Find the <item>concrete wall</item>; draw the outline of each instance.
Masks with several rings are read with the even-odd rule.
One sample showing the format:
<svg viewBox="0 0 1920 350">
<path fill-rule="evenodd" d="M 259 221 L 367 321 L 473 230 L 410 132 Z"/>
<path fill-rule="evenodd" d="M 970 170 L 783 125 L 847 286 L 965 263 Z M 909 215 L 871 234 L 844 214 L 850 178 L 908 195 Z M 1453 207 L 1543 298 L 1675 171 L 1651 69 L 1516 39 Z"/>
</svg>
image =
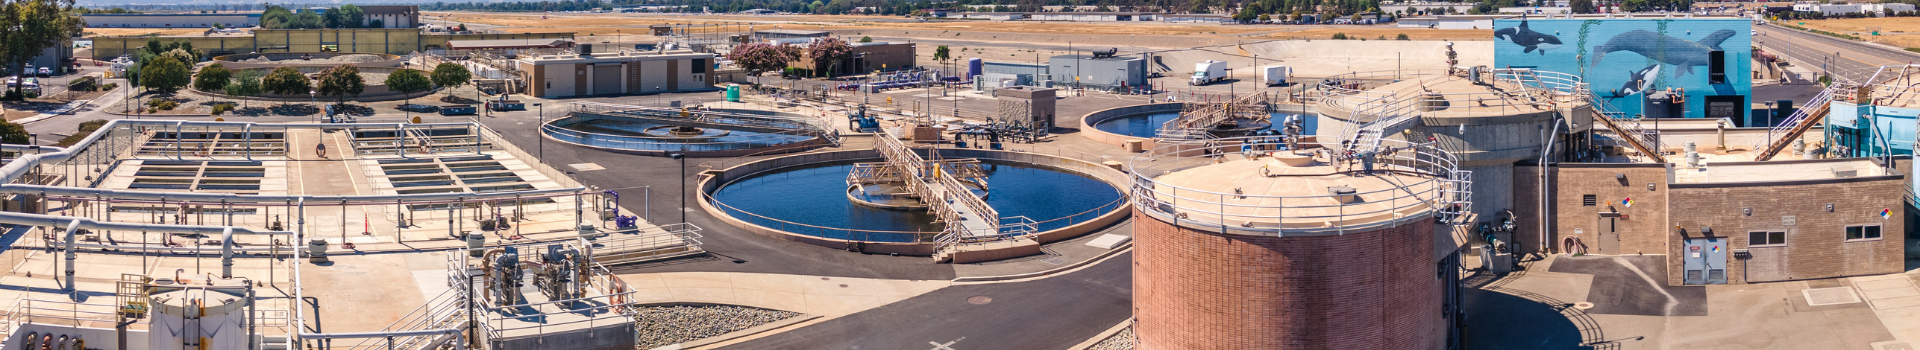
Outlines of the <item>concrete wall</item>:
<svg viewBox="0 0 1920 350">
<path fill-rule="evenodd" d="M 1134 220 L 1133 302 L 1138 349 L 1443 349 L 1445 340 L 1442 312 L 1442 285 L 1432 258 L 1434 226 L 1431 220 L 1417 220 L 1398 226 L 1330 236 L 1300 236 L 1280 237 L 1227 234 L 1176 226 L 1141 213 Z"/>
<path fill-rule="evenodd" d="M 1680 227 L 1669 239 L 1667 282 L 1671 285 L 1682 284 L 1683 239 L 1709 237 L 1727 238 L 1730 250 L 1747 249 L 1754 255 L 1751 259 L 1737 259 L 1734 254 L 1727 254 L 1727 279 L 1730 284 L 1777 280 L 1797 280 L 1894 273 L 1904 270 L 1905 217 L 1904 210 L 1905 176 L 1896 174 L 1830 180 L 1701 184 L 1673 184 L 1669 206 L 1671 227 Z M 1786 231 L 1786 245 L 1770 247 L 1751 247 L 1748 234 L 1752 231 Z M 1883 236 L 1879 239 L 1847 240 L 1844 229 L 1851 225 L 1881 225 Z M 1702 227 L 1712 227 L 1712 237 L 1702 234 Z M 1893 211 L 1888 217 L 1879 216 L 1882 210 Z M 1831 203 L 1833 211 L 1825 209 Z M 1793 216 L 1791 224 L 1785 219 Z"/>
<path fill-rule="evenodd" d="M 491 342 L 495 349 L 569 349 L 592 350 L 631 350 L 635 348 L 634 325 L 610 319 L 605 323 L 592 328 L 563 331 L 547 330 L 544 334 L 506 339 L 493 339 Z M 552 327 L 556 328 L 573 328 L 571 327 Z"/>
<path fill-rule="evenodd" d="M 1576 238 L 1590 254 L 1616 255 L 1663 254 L 1667 251 L 1669 189 L 1668 169 L 1665 164 L 1558 163 L 1548 167 L 1546 207 L 1548 221 L 1545 251 L 1563 252 L 1561 243 L 1567 238 Z M 1540 229 L 1541 202 L 1539 185 L 1540 173 L 1538 166 L 1522 165 L 1513 167 L 1511 182 L 1511 201 L 1517 227 L 1512 237 L 1518 251 L 1525 253 L 1542 252 Z M 1602 214 L 1621 216 L 1613 220 L 1615 235 L 1606 235 L 1601 232 Z M 1583 198 L 1588 195 L 1594 196 L 1593 205 L 1586 205 Z M 1632 207 L 1622 203 L 1627 199 L 1632 199 Z"/>
</svg>

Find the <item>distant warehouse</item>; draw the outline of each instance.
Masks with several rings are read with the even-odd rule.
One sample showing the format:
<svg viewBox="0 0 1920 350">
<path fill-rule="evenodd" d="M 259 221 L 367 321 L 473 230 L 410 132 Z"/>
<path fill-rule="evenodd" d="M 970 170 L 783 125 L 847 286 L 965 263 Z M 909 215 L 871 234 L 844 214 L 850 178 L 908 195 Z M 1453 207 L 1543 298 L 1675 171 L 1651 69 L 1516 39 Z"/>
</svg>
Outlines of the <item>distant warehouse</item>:
<svg viewBox="0 0 1920 350">
<path fill-rule="evenodd" d="M 88 27 L 101 28 L 212 28 L 216 23 L 228 27 L 251 27 L 258 26 L 262 13 L 223 13 L 201 14 L 190 13 L 178 14 L 87 14 L 82 16 Z"/>
<path fill-rule="evenodd" d="M 578 55 L 553 55 L 523 56 L 517 60 L 518 70 L 526 72 L 531 94 L 541 98 L 560 98 L 582 96 L 598 96 L 709 90 L 714 87 L 709 77 L 714 69 L 715 55 L 708 53 L 696 53 L 684 50 L 668 51 L 661 53 L 643 52 L 593 53 L 591 46 L 582 44 Z"/>
</svg>

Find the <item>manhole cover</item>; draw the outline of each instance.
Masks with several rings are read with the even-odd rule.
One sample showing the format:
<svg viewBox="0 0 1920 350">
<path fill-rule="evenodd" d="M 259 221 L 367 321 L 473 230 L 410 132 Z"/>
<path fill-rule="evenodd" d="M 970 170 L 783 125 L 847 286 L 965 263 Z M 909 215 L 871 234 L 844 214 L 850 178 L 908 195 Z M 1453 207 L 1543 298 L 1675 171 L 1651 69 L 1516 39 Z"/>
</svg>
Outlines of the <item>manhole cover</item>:
<svg viewBox="0 0 1920 350">
<path fill-rule="evenodd" d="M 984 305 L 990 303 L 992 300 L 992 298 L 987 296 L 974 296 L 967 299 L 969 303 L 977 305 Z"/>
<path fill-rule="evenodd" d="M 1593 308 L 1595 305 L 1590 302 L 1577 302 L 1572 306 L 1577 309 L 1584 310 Z"/>
<path fill-rule="evenodd" d="M 1809 306 L 1818 306 L 1856 303 L 1861 301 L 1858 296 L 1854 293 L 1850 287 L 1833 287 L 1831 288 L 1807 289 L 1802 291 L 1805 298 Z"/>
</svg>

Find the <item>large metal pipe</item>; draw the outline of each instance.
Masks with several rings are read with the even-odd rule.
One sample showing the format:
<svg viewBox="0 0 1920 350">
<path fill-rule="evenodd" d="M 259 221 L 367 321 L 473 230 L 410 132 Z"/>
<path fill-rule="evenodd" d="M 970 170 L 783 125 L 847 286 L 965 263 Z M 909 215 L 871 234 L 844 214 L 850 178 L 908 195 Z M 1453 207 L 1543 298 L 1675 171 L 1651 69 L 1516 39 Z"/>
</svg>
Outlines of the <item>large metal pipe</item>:
<svg viewBox="0 0 1920 350">
<path fill-rule="evenodd" d="M 75 273 L 76 273 L 75 265 L 77 262 L 77 255 L 74 246 L 76 242 L 76 231 L 81 227 L 82 223 L 81 219 L 73 219 L 67 226 L 64 239 L 66 247 L 65 256 L 65 268 L 64 272 L 65 284 L 62 286 L 64 290 L 77 290 L 74 286 Z"/>
<path fill-rule="evenodd" d="M 221 263 L 222 267 L 221 278 L 232 278 L 233 260 L 233 227 L 229 226 L 223 230 L 222 237 Z"/>
</svg>

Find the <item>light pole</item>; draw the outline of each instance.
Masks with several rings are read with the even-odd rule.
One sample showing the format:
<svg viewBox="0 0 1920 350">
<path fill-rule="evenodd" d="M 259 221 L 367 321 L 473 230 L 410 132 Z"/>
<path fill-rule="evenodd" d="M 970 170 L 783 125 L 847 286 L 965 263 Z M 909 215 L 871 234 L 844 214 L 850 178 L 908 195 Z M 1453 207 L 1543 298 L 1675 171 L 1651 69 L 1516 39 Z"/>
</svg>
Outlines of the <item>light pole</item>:
<svg viewBox="0 0 1920 350">
<path fill-rule="evenodd" d="M 545 163 L 544 152 L 544 108 L 543 103 L 536 103 L 534 104 L 538 109 L 539 124 L 537 126 L 540 130 L 541 135 L 535 135 L 538 139 L 538 152 L 541 163 Z"/>
<path fill-rule="evenodd" d="M 686 194 L 685 157 L 683 153 L 673 153 L 668 157 L 679 161 L 680 194 L 679 199 L 680 222 L 683 223 L 687 222 L 686 217 Z"/>
</svg>

